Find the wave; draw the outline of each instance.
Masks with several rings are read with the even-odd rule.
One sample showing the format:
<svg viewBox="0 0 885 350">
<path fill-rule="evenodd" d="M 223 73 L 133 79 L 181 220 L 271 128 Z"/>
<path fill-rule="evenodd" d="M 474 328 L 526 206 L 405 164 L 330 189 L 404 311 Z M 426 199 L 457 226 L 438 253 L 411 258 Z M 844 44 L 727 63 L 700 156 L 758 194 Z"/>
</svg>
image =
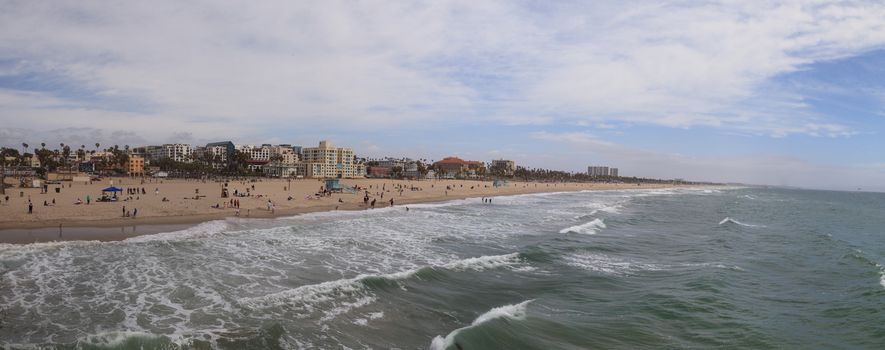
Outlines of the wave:
<svg viewBox="0 0 885 350">
<path fill-rule="evenodd" d="M 460 260 L 440 265 L 436 265 L 386 274 L 362 274 L 355 277 L 324 282 L 317 284 L 306 285 L 291 289 L 258 297 L 242 298 L 238 300 L 239 304 L 247 307 L 254 308 L 274 307 L 284 305 L 300 304 L 309 309 L 315 304 L 332 300 L 337 296 L 354 294 L 363 292 L 368 285 L 373 285 L 380 283 L 398 282 L 416 276 L 420 276 L 435 270 L 442 269 L 456 271 L 464 271 L 468 270 L 479 271 L 514 265 L 520 262 L 519 252 L 504 255 L 484 256 Z"/>
<path fill-rule="evenodd" d="M 733 219 L 729 217 L 726 217 L 726 218 L 721 221 L 720 221 L 718 225 L 724 225 L 729 223 L 734 224 L 741 226 L 748 227 L 766 227 L 762 225 L 749 224 L 743 223 L 737 220 Z"/>
<path fill-rule="evenodd" d="M 878 273 L 880 278 L 879 282 L 883 289 L 885 286 L 885 266 L 867 257 L 863 251 L 859 249 L 853 249 L 855 253 L 850 255 L 850 256 L 864 263 L 874 267 L 878 270 Z"/>
<path fill-rule="evenodd" d="M 587 223 L 580 225 L 573 226 L 560 230 L 559 233 L 572 233 L 589 234 L 589 235 L 596 234 L 600 230 L 606 228 L 605 222 L 601 219 L 597 218 Z"/>
<path fill-rule="evenodd" d="M 608 274 L 621 275 L 628 275 L 633 272 L 640 271 L 655 271 L 664 269 L 659 265 L 634 262 L 615 258 L 610 256 L 597 254 L 578 253 L 562 257 L 565 264 L 586 270 Z"/>
<path fill-rule="evenodd" d="M 527 305 L 535 299 L 530 299 L 517 304 L 506 305 L 494 308 L 486 312 L 478 317 L 468 326 L 456 329 L 444 337 L 438 336 L 433 339 L 430 346 L 430 350 L 443 350 L 447 349 L 455 344 L 455 338 L 460 332 L 477 326 L 491 320 L 502 318 L 517 320 L 525 320 L 527 313 Z"/>
<path fill-rule="evenodd" d="M 122 241 L 124 243 L 135 243 L 159 241 L 176 241 L 203 238 L 215 235 L 224 231 L 230 227 L 226 220 L 214 220 L 212 221 L 204 222 L 195 226 L 183 230 L 146 235 L 128 238 Z"/>
</svg>

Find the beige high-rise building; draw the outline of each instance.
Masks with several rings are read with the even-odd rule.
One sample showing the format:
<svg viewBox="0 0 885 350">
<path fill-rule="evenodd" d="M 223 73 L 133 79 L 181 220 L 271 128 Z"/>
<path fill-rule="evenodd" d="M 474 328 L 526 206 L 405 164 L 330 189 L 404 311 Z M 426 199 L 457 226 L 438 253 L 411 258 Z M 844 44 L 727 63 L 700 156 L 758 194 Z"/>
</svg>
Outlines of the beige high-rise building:
<svg viewBox="0 0 885 350">
<path fill-rule="evenodd" d="M 354 159 L 354 154 L 351 148 L 335 148 L 330 141 L 322 140 L 317 147 L 302 148 L 302 161 L 305 165 L 306 177 L 321 178 L 353 178 L 365 176 L 365 167 L 361 164 L 355 164 Z"/>
</svg>

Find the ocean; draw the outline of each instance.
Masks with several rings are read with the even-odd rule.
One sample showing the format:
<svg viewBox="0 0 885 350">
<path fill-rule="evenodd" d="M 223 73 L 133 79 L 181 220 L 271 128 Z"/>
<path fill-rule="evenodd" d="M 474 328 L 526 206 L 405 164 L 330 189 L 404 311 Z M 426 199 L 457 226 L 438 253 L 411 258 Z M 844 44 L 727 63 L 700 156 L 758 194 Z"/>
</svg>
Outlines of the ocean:
<svg viewBox="0 0 885 350">
<path fill-rule="evenodd" d="M 114 242 L 77 241 L 0 246 L 0 346 L 4 349 L 54 348 L 61 349 L 691 349 L 774 348 L 799 349 L 882 349 L 885 339 L 885 194 L 752 188 L 671 189 L 558 193 L 495 197 L 490 204 L 474 199 L 352 212 L 326 212 L 274 219 L 232 219 L 208 222 L 182 231 L 142 236 Z"/>
</svg>

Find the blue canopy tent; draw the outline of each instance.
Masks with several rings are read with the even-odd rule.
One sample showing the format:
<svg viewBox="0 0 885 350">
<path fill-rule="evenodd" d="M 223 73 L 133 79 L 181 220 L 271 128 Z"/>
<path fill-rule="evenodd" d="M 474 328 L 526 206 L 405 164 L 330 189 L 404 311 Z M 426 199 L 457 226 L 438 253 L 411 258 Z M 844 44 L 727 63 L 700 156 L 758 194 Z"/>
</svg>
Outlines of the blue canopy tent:
<svg viewBox="0 0 885 350">
<path fill-rule="evenodd" d="M 96 201 L 103 202 L 109 201 L 112 202 L 117 201 L 117 197 L 116 193 L 119 192 L 123 192 L 123 190 L 119 188 L 111 186 L 102 190 L 102 196 Z M 111 196 L 108 195 L 108 193 L 111 193 Z"/>
</svg>

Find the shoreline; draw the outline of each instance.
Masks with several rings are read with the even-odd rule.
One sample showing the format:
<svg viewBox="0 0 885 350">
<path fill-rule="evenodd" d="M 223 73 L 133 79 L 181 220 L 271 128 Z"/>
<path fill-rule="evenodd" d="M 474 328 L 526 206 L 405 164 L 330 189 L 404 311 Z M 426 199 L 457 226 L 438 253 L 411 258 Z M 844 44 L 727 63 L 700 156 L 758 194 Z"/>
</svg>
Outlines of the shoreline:
<svg viewBox="0 0 885 350">
<path fill-rule="evenodd" d="M 206 222 L 230 218 L 251 219 L 271 219 L 318 212 L 371 210 L 361 203 L 346 202 L 344 203 L 312 203 L 312 205 L 276 209 L 273 213 L 260 209 L 253 210 L 247 215 L 245 210 L 241 210 L 241 216 L 236 216 L 230 209 L 212 213 L 137 217 L 139 218 L 123 217 L 93 220 L 71 219 L 58 219 L 24 222 L 0 222 L 0 244 L 25 244 L 58 241 L 92 240 L 105 241 L 117 241 L 137 236 L 184 230 Z M 411 204 L 437 203 L 483 197 L 488 198 L 549 193 L 564 193 L 586 191 L 633 190 L 691 187 L 698 186 L 690 186 L 655 184 L 645 184 L 637 187 L 617 186 L 597 186 L 570 188 L 566 187 L 554 188 L 530 188 L 504 193 L 487 194 L 465 193 L 455 193 L 442 196 L 433 196 L 413 198 L 397 198 L 394 206 L 405 207 Z M 390 206 L 386 201 L 382 201 L 376 208 L 386 208 Z"/>
</svg>

